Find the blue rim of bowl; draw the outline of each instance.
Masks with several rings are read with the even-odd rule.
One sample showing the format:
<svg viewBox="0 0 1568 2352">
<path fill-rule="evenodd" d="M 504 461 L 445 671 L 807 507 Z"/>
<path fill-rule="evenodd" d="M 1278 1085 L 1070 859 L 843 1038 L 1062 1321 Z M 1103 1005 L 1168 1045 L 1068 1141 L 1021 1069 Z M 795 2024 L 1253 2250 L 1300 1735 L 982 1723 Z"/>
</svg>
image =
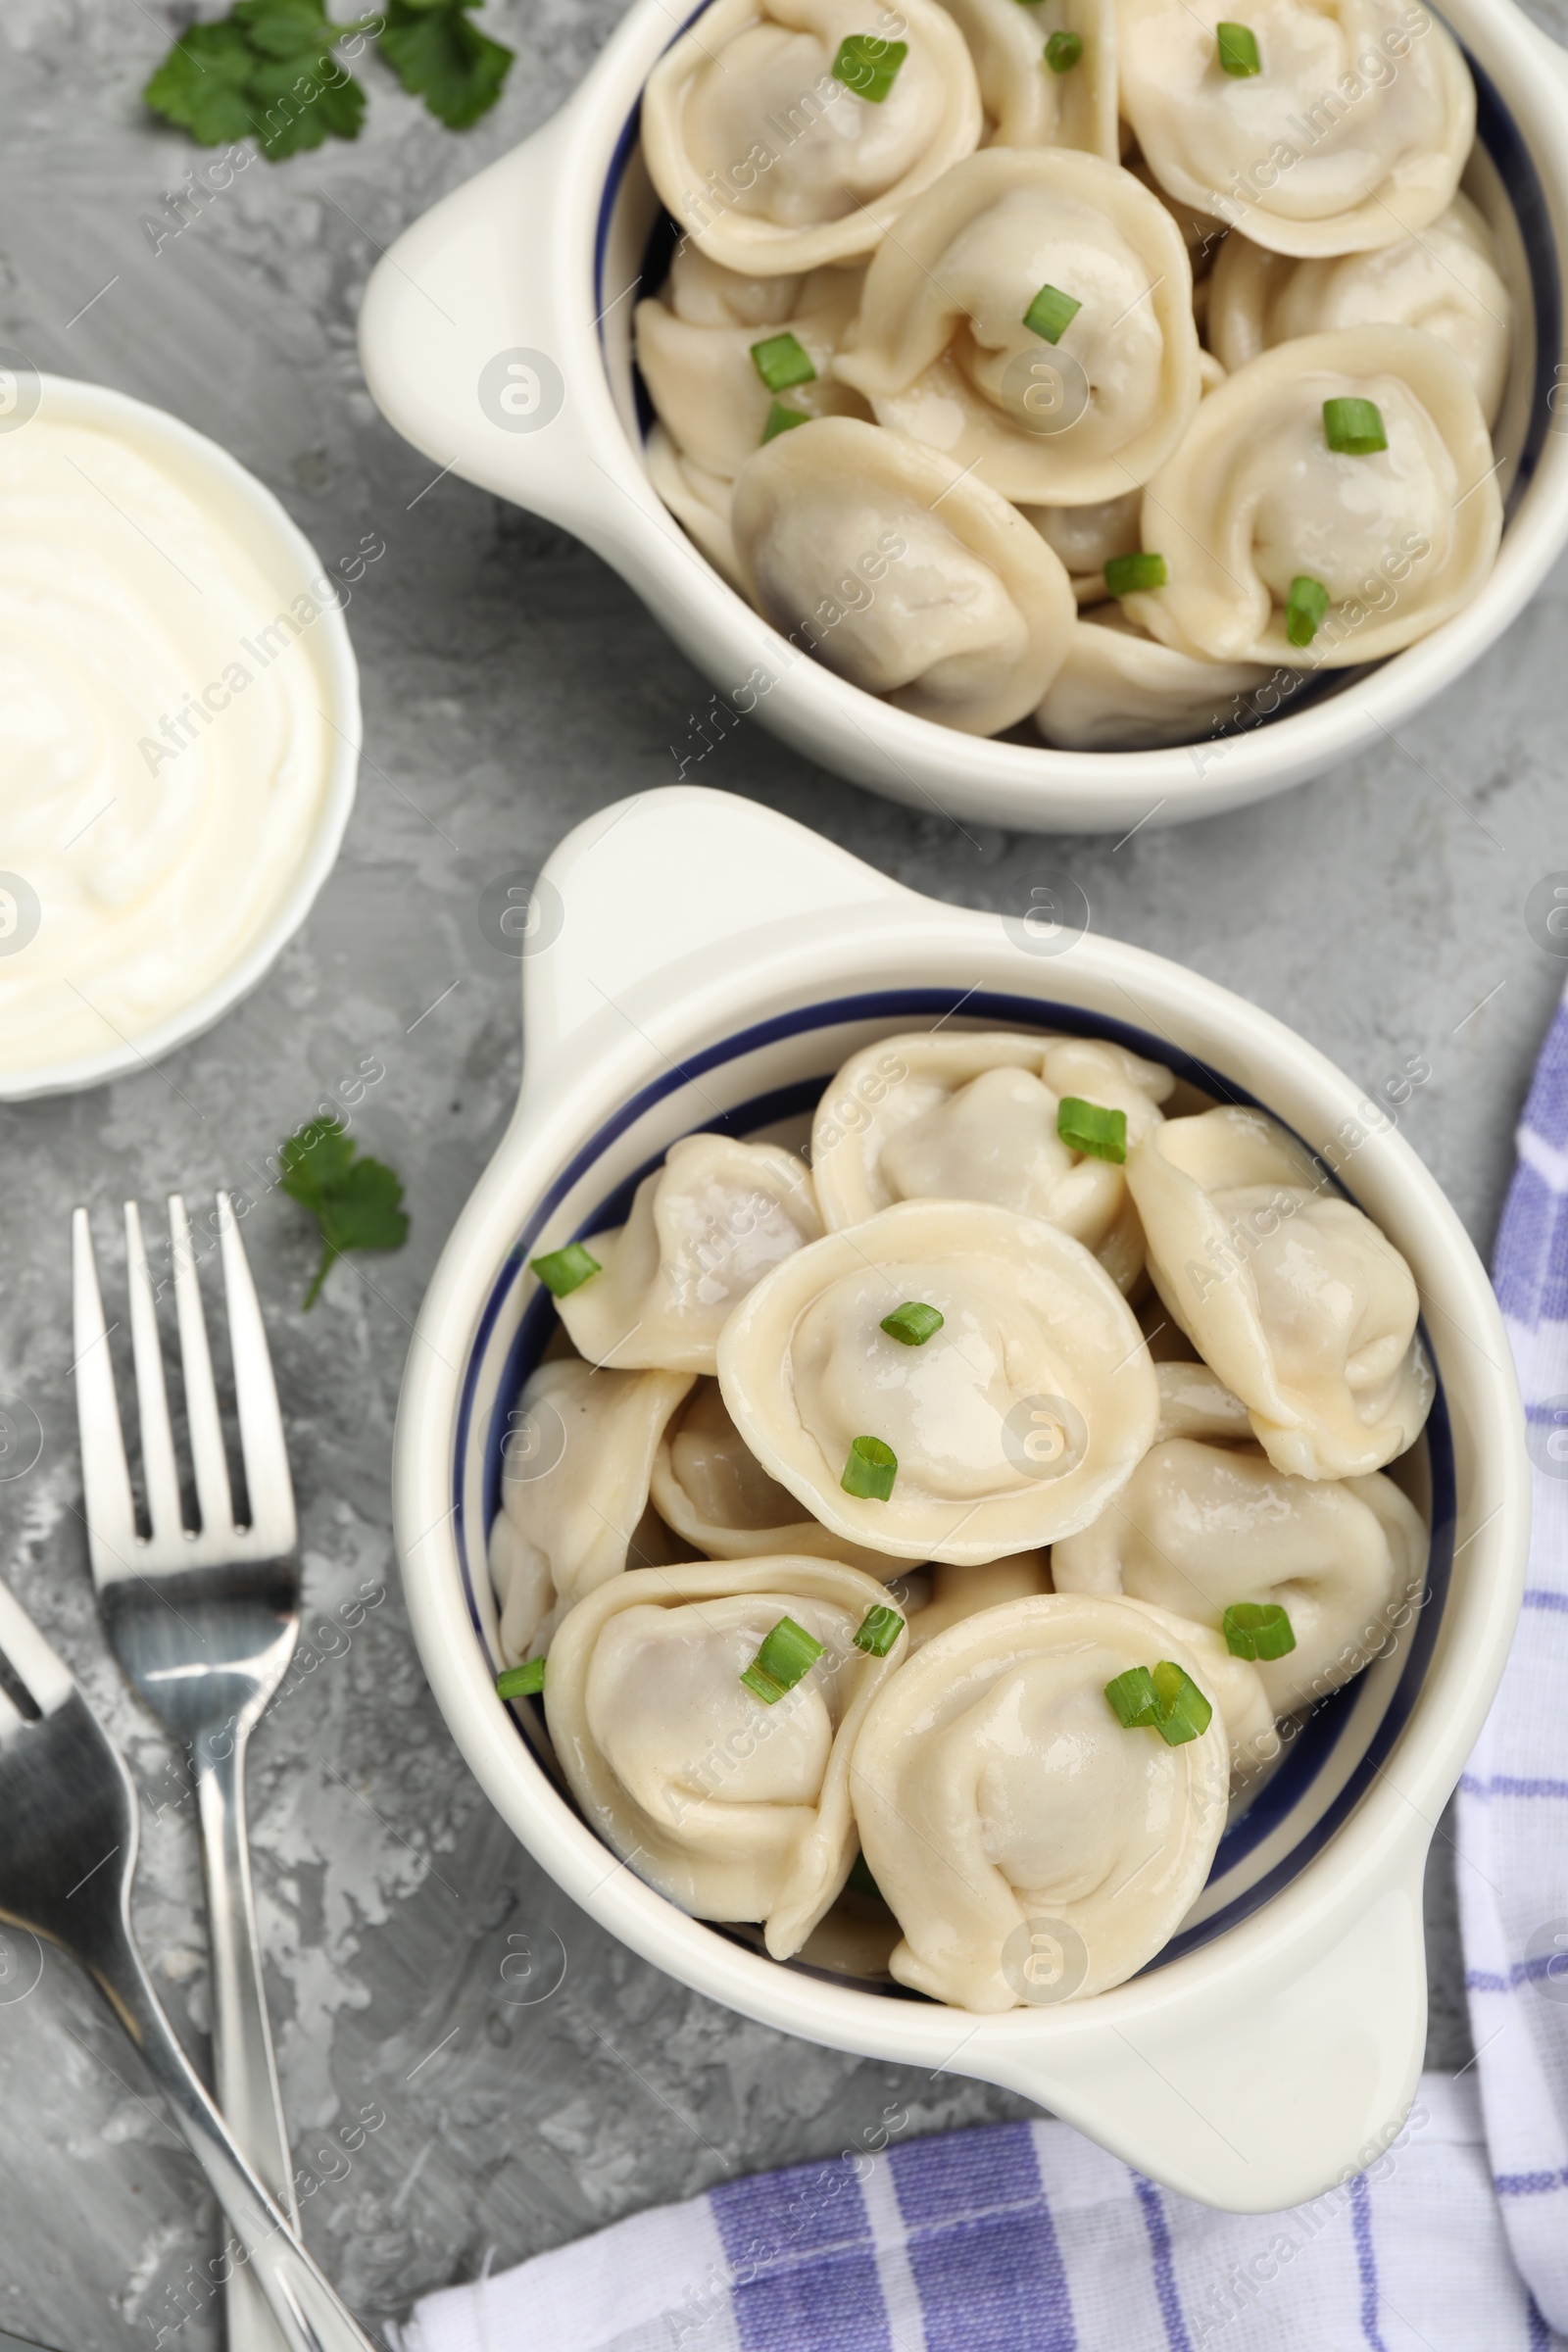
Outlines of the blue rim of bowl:
<svg viewBox="0 0 1568 2352">
<path fill-rule="evenodd" d="M 751 1026 L 702 1051 L 649 1083 L 602 1124 L 539 1200 L 495 1278 L 480 1317 L 464 1374 L 453 1448 L 453 1528 L 465 1599 L 476 1642 L 485 1646 L 475 1592 L 465 1489 L 479 1380 L 495 1327 L 548 1219 L 615 1140 L 651 1109 L 707 1071 L 809 1030 L 956 1013 L 1008 1027 L 1109 1038 L 1221 1101 L 1278 1113 L 1213 1068 L 1134 1025 L 1052 1001 L 982 991 L 907 988 L 824 1000 Z M 1414 1708 L 1443 1618 L 1451 1578 L 1456 1513 L 1454 1457 L 1446 1396 L 1425 1323 L 1419 1331 L 1437 1386 L 1424 1437 L 1431 1486 L 1431 1528 L 1426 1582 L 1400 1676 L 1365 1748 L 1336 1795 L 1278 1864 L 1208 1918 L 1171 1938 L 1144 1974 L 1209 1943 L 1257 1911 L 1316 1857 L 1368 1790 Z M 1354 1681 L 1312 1707 L 1279 1767 L 1222 1836 L 1209 1877 L 1226 1875 L 1287 1820 L 1330 1763 L 1354 1702 Z M 541 1287 L 520 1317 L 502 1365 L 484 1443 L 480 1561 L 485 1564 L 490 1528 L 500 1504 L 502 1446 L 509 1412 L 557 1321 L 552 1298 Z M 832 1072 L 754 1097 L 701 1125 L 704 1132 L 753 1133 L 815 1105 Z M 637 1183 L 664 1156 L 662 1152 L 618 1183 L 578 1222 L 577 1239 L 623 1219 Z M 513 1703 L 520 1740 L 576 1811 L 554 1761 L 536 1701 Z M 860 1979 L 865 1990 L 922 2000 L 903 1987 Z M 747 1936 L 720 1923 L 700 1923 L 751 1949 Z M 841 1984 L 845 1980 L 797 1960 L 783 1965 Z"/>
</svg>

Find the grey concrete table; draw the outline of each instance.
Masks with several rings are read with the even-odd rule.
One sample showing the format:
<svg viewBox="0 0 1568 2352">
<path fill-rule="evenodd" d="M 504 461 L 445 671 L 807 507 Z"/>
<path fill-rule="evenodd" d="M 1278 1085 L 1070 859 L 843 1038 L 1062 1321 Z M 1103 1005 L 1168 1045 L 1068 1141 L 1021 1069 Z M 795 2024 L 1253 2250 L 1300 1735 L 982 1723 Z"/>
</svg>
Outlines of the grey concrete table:
<svg viewBox="0 0 1568 2352">
<path fill-rule="evenodd" d="M 440 131 L 376 67 L 366 135 L 275 169 L 257 161 L 174 237 L 152 231 L 193 153 L 141 113 L 136 92 L 184 12 L 158 0 L 6 0 L 0 23 L 0 335 L 43 365 L 158 402 L 225 444 L 278 492 L 325 559 L 385 539 L 348 613 L 364 673 L 368 750 L 348 843 L 309 925 L 249 1003 L 167 1065 L 96 1094 L 0 1111 L 0 1391 L 38 1415 L 44 1449 L 28 1475 L 0 1486 L 0 1566 L 71 1661 L 128 1757 L 144 1797 L 138 1925 L 183 2029 L 201 2046 L 206 1968 L 193 1824 L 179 1757 L 124 1690 L 100 1636 L 87 1577 L 69 1369 L 68 1206 L 89 1202 L 114 1284 L 119 1202 L 237 1186 L 260 1196 L 246 1229 L 270 1319 L 302 1509 L 312 1655 L 255 1740 L 252 1783 L 262 1919 L 308 2237 L 368 2318 L 401 2314 L 416 2294 L 742 2172 L 855 2145 L 897 2103 L 917 2131 L 1022 2111 L 1008 2096 L 789 2043 L 682 1990 L 578 1915 L 497 1824 L 459 1760 L 425 1689 L 397 1593 L 387 1519 L 390 1439 L 405 1342 L 435 1253 L 502 1129 L 519 1073 L 517 972 L 478 933 L 476 901 L 493 872 L 539 861 L 567 827 L 615 797 L 667 782 L 707 689 L 618 581 L 572 542 L 434 470 L 377 418 L 356 365 L 354 314 L 376 252 L 441 193 L 547 119 L 580 77 L 617 14 L 614 0 L 493 0 L 483 21 L 521 51 L 503 105 L 466 139 Z M 1568 861 L 1561 724 L 1564 582 L 1559 575 L 1486 664 L 1376 755 L 1266 807 L 1178 832 L 1054 844 L 910 813 L 813 770 L 748 722 L 690 775 L 780 807 L 917 888 L 979 906 L 1022 909 L 1043 877 L 1081 882 L 1100 927 L 1185 960 L 1282 1015 L 1371 1087 L 1418 1054 L 1432 1065 L 1404 1126 L 1486 1250 L 1509 1172 L 1512 1124 L 1564 970 L 1530 941 L 1521 908 L 1534 880 Z M 0 2327 L 69 2348 L 216 2342 L 216 2308 L 189 2283 L 214 2247 L 215 2220 L 132 2056 L 85 1987 L 52 1957 L 33 1990 L 0 1971 Z M 338 1265 L 311 1315 L 298 1311 L 314 1259 L 303 1215 L 266 1182 L 265 1157 L 368 1059 L 385 1067 L 357 1112 L 358 1133 L 406 1178 L 414 1227 L 402 1255 Z M 1446 1824 L 1428 1874 L 1435 2066 L 1468 2062 Z M 521 1984 L 501 1975 L 510 1936 L 530 1937 L 542 1967 Z"/>
</svg>

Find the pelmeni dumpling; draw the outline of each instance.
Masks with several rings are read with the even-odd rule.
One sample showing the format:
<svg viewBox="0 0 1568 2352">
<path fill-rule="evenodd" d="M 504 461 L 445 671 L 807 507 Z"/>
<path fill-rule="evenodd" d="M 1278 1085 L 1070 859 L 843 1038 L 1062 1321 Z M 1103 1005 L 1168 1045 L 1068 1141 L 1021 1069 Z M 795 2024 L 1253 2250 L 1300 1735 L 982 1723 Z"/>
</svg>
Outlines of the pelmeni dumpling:
<svg viewBox="0 0 1568 2352">
<path fill-rule="evenodd" d="M 830 1530 L 904 1560 L 981 1561 L 1043 1545 L 1094 1519 L 1152 1442 L 1158 1415 L 1158 1390 L 1140 1329 L 1112 1280 L 1086 1249 L 1054 1226 L 971 1200 L 904 1200 L 847 1231 L 832 1234 L 775 1269 L 734 1312 L 719 1341 L 719 1380 L 730 1415 L 761 1465 Z M 886 1318 L 909 1304 L 924 1307 L 928 1335 L 909 1344 L 885 1330 Z"/>
<path fill-rule="evenodd" d="M 1055 146 L 1086 150 L 1116 162 L 1118 153 L 1114 0 L 944 0 L 968 44 L 974 64 L 987 124 L 984 144 L 1018 148 Z M 1078 54 L 1067 64 L 1062 58 L 1063 36 L 1078 43 Z"/>
<path fill-rule="evenodd" d="M 1362 326 L 1308 336 L 1275 348 L 1241 368 L 1204 400 L 1181 448 L 1148 487 L 1143 521 L 1145 547 L 1166 557 L 1168 584 L 1125 599 L 1130 617 L 1164 643 L 1215 660 L 1314 668 L 1377 661 L 1429 633 L 1471 599 L 1491 568 L 1501 531 L 1501 508 L 1490 437 L 1467 371 L 1447 347 L 1417 327 Z M 1329 447 L 1324 403 L 1344 399 L 1373 403 L 1388 444 L 1376 454 L 1352 455 Z M 1294 584 L 1302 578 L 1329 600 L 1306 644 L 1291 643 L 1288 616 Z"/>
<path fill-rule="evenodd" d="M 1154 1364 L 1159 1396 L 1159 1416 L 1155 1443 L 1181 1437 L 1250 1446 L 1254 1438 L 1247 1407 L 1205 1363 L 1169 1358 Z"/>
<path fill-rule="evenodd" d="M 1162 1123 L 1129 1153 L 1127 1179 L 1144 1223 L 1151 1273 L 1171 1313 L 1221 1381 L 1248 1406 L 1254 1434 L 1276 1469 L 1308 1479 L 1343 1479 L 1378 1470 L 1412 1445 L 1430 1410 L 1434 1383 L 1416 1333 L 1420 1299 L 1405 1259 L 1360 1210 L 1332 1192 L 1286 1131 L 1260 1111 L 1227 1106 Z"/>
<path fill-rule="evenodd" d="M 1414 1506 L 1391 1479 L 1378 1473 L 1341 1483 L 1298 1479 L 1275 1471 L 1260 1451 L 1177 1439 L 1154 1446 L 1101 1520 L 1054 1548 L 1053 1569 L 1058 1592 L 1129 1594 L 1218 1630 L 1226 1609 L 1236 1603 L 1274 1603 L 1286 1609 L 1297 1645 L 1285 1655 L 1256 1665 L 1273 1716 L 1284 1716 L 1353 1678 L 1389 1639 L 1392 1612 L 1417 1595 L 1426 1577 L 1427 1530 Z"/>
<path fill-rule="evenodd" d="M 1204 738 L 1247 711 L 1247 700 L 1265 684 L 1271 673 L 1258 663 L 1217 661 L 1162 643 L 1136 626 L 1117 607 L 1081 618 L 1073 632 L 1066 659 L 1035 713 L 1035 724 L 1046 742 L 1069 750 L 1143 749 Z"/>
<path fill-rule="evenodd" d="M 1342 254 L 1385 246 L 1436 220 L 1452 199 L 1475 135 L 1475 92 L 1468 69 L 1453 36 L 1422 6 L 1401 0 L 1251 0 L 1245 22 L 1256 44 L 1259 71 L 1235 74 L 1221 70 L 1217 33 L 1228 0 L 1119 0 L 1120 103 L 1153 174 L 1174 196 L 1244 229 L 1254 242 L 1291 255 Z"/>
<path fill-rule="evenodd" d="M 851 1774 L 855 1810 L 867 1866 L 904 1931 L 890 1966 L 896 1980 L 975 2013 L 1095 1994 L 1126 1981 L 1166 1943 L 1203 1886 L 1226 1818 L 1231 1760 L 1226 1715 L 1183 1622 L 1131 1600 L 1057 1594 L 1016 1601 L 966 1619 L 921 1648 L 877 1694 L 857 1742 Z M 1170 1746 L 1154 1727 L 1122 1728 L 1104 1689 L 1124 1672 L 1168 1661 L 1183 1670 L 1211 1703 L 1212 1717 L 1200 1736 Z"/>
<path fill-rule="evenodd" d="M 840 675 L 909 712 L 966 732 L 989 735 L 1013 724 L 1034 709 L 1063 660 L 1075 610 L 1071 587 L 1059 561 L 1007 502 L 935 451 L 895 432 L 847 418 L 829 418 L 781 433 L 750 459 L 737 479 L 731 519 L 744 589 L 763 617 Z"/>
<path fill-rule="evenodd" d="M 769 1477 L 749 1449 L 729 1415 L 716 1380 L 703 1378 L 667 1423 L 652 1467 L 650 1494 L 661 1518 L 697 1551 L 723 1560 L 790 1553 L 830 1557 L 888 1581 L 906 1565 L 831 1533 L 813 1519 L 802 1517 L 796 1498 Z"/>
<path fill-rule="evenodd" d="M 1138 551 L 1141 545 L 1142 491 L 1135 489 L 1096 505 L 1064 507 L 1023 507 L 1024 514 L 1061 560 L 1069 574 L 1079 606 L 1100 603 L 1108 595 L 1103 578 L 1104 564 L 1116 557 Z"/>
<path fill-rule="evenodd" d="M 848 1567 L 815 1558 L 786 1556 L 631 1572 L 589 1597 L 564 1619 L 550 1647 L 544 1690 L 548 1726 L 557 1756 L 586 1820 L 610 1846 L 666 1897 L 699 1919 L 764 1922 L 768 1952 L 782 1960 L 798 1949 L 842 1886 L 857 1848 L 848 1789 L 849 1754 L 876 1690 L 903 1662 L 906 1632 L 880 1658 L 857 1648 L 854 1638 L 871 1608 L 886 1605 L 883 1588 Z M 741 1681 L 767 1637 L 785 1616 L 822 1644 L 824 1653 L 770 1706 Z"/>
<path fill-rule="evenodd" d="M 976 146 L 982 126 L 980 98 L 968 51 L 950 15 L 933 0 L 900 0 L 899 14 L 875 18 L 861 0 L 714 0 L 655 66 L 641 99 L 642 145 L 650 175 L 668 209 L 715 263 L 747 275 L 799 272 L 869 253 L 913 197 Z"/>
<path fill-rule="evenodd" d="M 1234 371 L 1268 348 L 1321 331 L 1369 324 L 1399 324 L 1423 328 L 1449 346 L 1467 368 L 1487 424 L 1494 424 L 1502 399 L 1510 359 L 1512 300 L 1500 273 L 1491 231 L 1479 210 L 1460 193 L 1444 213 L 1419 232 L 1370 252 L 1297 260 L 1265 249 L 1236 231 L 1226 239 L 1215 263 L 1208 312 L 1208 338 L 1227 371 Z"/>
<path fill-rule="evenodd" d="M 1048 1594 L 1054 1588 L 1048 1553 L 1038 1550 L 1008 1555 L 994 1561 L 961 1565 L 934 1564 L 929 1573 L 929 1595 L 917 1609 L 911 1601 L 909 1620 L 910 1651 L 918 1649 L 954 1625 L 1018 1599 Z"/>
<path fill-rule="evenodd" d="M 1192 274 L 1180 233 L 1163 206 L 1117 165 L 1078 151 L 995 149 L 970 157 L 911 206 L 867 270 L 858 332 L 834 363 L 839 376 L 869 397 L 879 421 L 940 451 L 1011 500 L 1047 506 L 1099 504 L 1147 481 L 1175 448 L 1200 403 L 1199 344 L 1192 312 Z"/>
<path fill-rule="evenodd" d="M 639 1185 L 626 1226 L 590 1237 L 586 1246 L 601 1269 L 558 1300 L 558 1310 L 575 1347 L 593 1363 L 711 1373 L 718 1331 L 738 1298 L 783 1258 L 821 1233 L 809 1171 L 796 1156 L 772 1145 L 744 1143 L 720 1135 L 697 1134 L 672 1144 L 662 1166 Z"/>
<path fill-rule="evenodd" d="M 1125 1291 L 1142 1272 L 1143 1251 L 1121 1165 L 1077 1150 L 1057 1135 L 1060 1103 L 1071 1098 L 1124 1113 L 1129 1147 L 1154 1123 L 1173 1083 L 1170 1072 L 1106 1041 L 987 1032 L 913 1033 L 882 1039 L 847 1061 L 825 1090 L 814 1120 L 811 1151 L 818 1204 L 830 1232 L 854 1225 L 901 1199 L 979 1200 L 1055 1224 L 1096 1252 Z"/>
<path fill-rule="evenodd" d="M 662 424 L 654 423 L 643 449 L 650 482 L 690 538 L 731 586 L 740 588 L 739 569 L 730 519 L 733 497 L 733 480 L 710 472 L 678 448 Z"/>
<path fill-rule="evenodd" d="M 502 1507 L 492 1526 L 488 1552 L 492 1579 L 501 1608 L 500 1641 L 504 1662 L 514 1664 L 525 1657 L 558 1607 L 570 1605 L 608 1580 L 667 1550 L 647 1521 L 652 1464 L 666 1423 L 693 1384 L 689 1374 L 666 1371 L 608 1371 L 571 1358 L 545 1363 L 531 1375 L 512 1415 L 503 1445 Z"/>
</svg>

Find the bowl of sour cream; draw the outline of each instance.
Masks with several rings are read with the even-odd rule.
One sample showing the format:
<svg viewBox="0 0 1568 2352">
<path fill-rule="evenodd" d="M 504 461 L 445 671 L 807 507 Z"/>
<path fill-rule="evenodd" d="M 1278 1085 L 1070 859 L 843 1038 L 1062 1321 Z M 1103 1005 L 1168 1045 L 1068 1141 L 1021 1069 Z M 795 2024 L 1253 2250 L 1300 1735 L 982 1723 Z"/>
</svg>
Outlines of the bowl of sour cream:
<svg viewBox="0 0 1568 2352">
<path fill-rule="evenodd" d="M 327 569 L 274 497 L 222 449 L 172 416 L 107 388 L 38 373 L 0 374 L 0 1100 L 88 1087 L 144 1065 L 212 1025 L 260 980 L 306 915 L 335 858 L 354 796 L 361 726 L 357 669 L 343 613 L 353 585 L 382 547 L 372 539 Z"/>
</svg>

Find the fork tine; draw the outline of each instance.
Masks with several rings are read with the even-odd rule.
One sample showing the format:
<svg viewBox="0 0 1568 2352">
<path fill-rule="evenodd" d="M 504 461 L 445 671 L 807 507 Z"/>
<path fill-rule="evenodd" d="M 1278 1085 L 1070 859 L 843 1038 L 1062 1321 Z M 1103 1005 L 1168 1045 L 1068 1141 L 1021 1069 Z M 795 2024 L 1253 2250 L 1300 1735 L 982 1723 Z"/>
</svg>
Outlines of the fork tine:
<svg viewBox="0 0 1568 2352">
<path fill-rule="evenodd" d="M 73 1219 L 74 1373 L 90 1559 L 95 1585 L 133 1570 L 137 1541 L 132 1497 L 87 1209 L 77 1206 Z"/>
<path fill-rule="evenodd" d="M 281 1556 L 293 1548 L 297 1528 L 292 1484 L 280 1411 L 265 1327 L 254 1283 L 228 1195 L 220 1192 L 217 1197 L 237 1411 L 254 1539 L 265 1551 Z"/>
<path fill-rule="evenodd" d="M 203 1536 L 232 1530 L 233 1512 L 222 1434 L 188 1218 L 182 1197 L 177 1194 L 169 1196 L 170 1228 L 175 1267 L 174 1282 L 186 1410 Z"/>
<path fill-rule="evenodd" d="M 182 1533 L 182 1508 L 160 1344 L 152 1270 L 148 1261 L 137 1203 L 124 1203 L 130 1314 L 142 1460 L 150 1522 L 155 1541 L 170 1542 Z"/>
<path fill-rule="evenodd" d="M 4 1582 L 0 1584 L 0 1656 L 4 1657 L 42 1714 L 50 1713 L 72 1694 L 74 1685 L 68 1669 Z M 12 1712 L 20 1723 L 20 1713 L 12 1707 Z"/>
</svg>

